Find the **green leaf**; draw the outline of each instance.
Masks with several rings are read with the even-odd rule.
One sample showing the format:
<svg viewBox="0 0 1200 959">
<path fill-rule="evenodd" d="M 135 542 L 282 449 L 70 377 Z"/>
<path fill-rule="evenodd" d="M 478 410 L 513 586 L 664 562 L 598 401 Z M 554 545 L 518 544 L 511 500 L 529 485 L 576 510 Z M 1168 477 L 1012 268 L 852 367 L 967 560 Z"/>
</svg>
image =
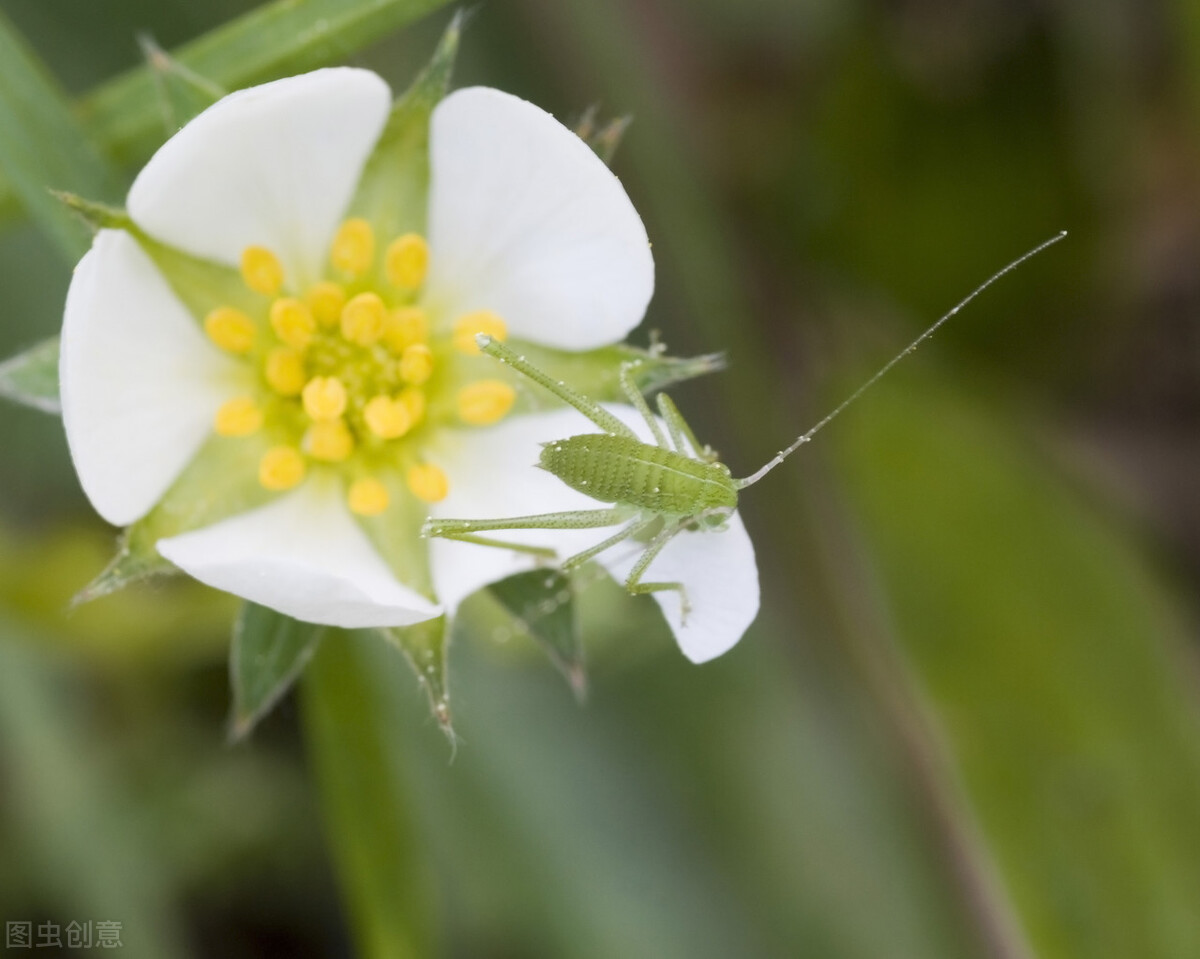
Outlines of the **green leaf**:
<svg viewBox="0 0 1200 959">
<path fill-rule="evenodd" d="M 220 88 L 233 89 L 342 62 L 365 46 L 443 6 L 449 0 L 278 0 L 260 7 L 180 47 L 171 55 L 179 68 Z M 123 163 L 134 165 L 143 162 L 162 142 L 162 105 L 154 70 L 144 65 L 105 83 L 75 105 L 76 111 L 99 148 Z M 0 181 L 0 211 L 11 215 L 13 198 L 21 192 L 16 178 L 6 169 L 6 181 Z M 89 196 L 117 198 L 115 194 L 82 182 L 56 184 Z M 13 150 L 20 144 L 7 144 Z"/>
<path fill-rule="evenodd" d="M 1190 654 L 1170 597 L 1156 584 L 1153 570 L 1111 520 L 1095 512 L 1000 421 L 996 410 L 971 402 L 961 392 L 936 388 L 925 368 L 920 378 L 895 375 L 884 397 L 855 411 L 836 433 L 867 539 L 890 601 L 889 616 L 942 726 L 997 867 L 1037 954 L 1045 959 L 1114 959 L 1131 956 L 1159 959 L 1200 954 L 1200 741 L 1195 676 L 1183 666 Z"/>
<path fill-rule="evenodd" d="M 166 136 L 171 136 L 197 115 L 229 92 L 191 70 L 165 51 L 149 35 L 140 35 L 138 40 L 152 78 L 159 103 Z"/>
<path fill-rule="evenodd" d="M 58 337 L 53 337 L 0 364 L 0 396 L 47 413 L 61 414 L 58 375 L 59 343 Z"/>
<path fill-rule="evenodd" d="M 356 954 L 365 959 L 420 959 L 441 954 L 434 944 L 436 877 L 423 845 L 422 833 L 412 814 L 412 792 L 394 759 L 398 742 L 411 738 L 403 726 L 385 723 L 372 652 L 379 638 L 370 634 L 331 630 L 306 672 L 302 686 L 306 739 L 318 781 L 327 831 L 357 945 Z"/>
<path fill-rule="evenodd" d="M 244 739 L 291 687 L 315 653 L 327 627 L 298 621 L 268 608 L 247 601 L 243 606 L 234 630 L 230 653 L 230 677 L 233 697 L 230 733 L 234 740 Z"/>
<path fill-rule="evenodd" d="M 545 569 L 521 573 L 492 584 L 488 588 L 491 594 L 512 615 L 514 628 L 534 640 L 564 677 L 577 697 L 581 699 L 586 695 L 586 678 L 582 638 L 570 579 L 559 570 Z"/>
<path fill-rule="evenodd" d="M 350 214 L 368 219 L 382 244 L 407 232 L 426 233 L 427 198 L 429 179 L 429 120 L 433 109 L 446 94 L 458 48 L 463 17 L 458 13 L 448 26 L 429 64 L 394 105 L 382 134 L 366 164 L 355 195 L 349 207 Z"/>
<path fill-rule="evenodd" d="M 455 738 L 451 718 L 448 683 L 447 652 L 449 637 L 445 616 L 406 627 L 395 627 L 378 630 L 382 635 L 402 652 L 412 668 L 427 696 L 432 713 L 446 735 L 453 742 Z"/>
<path fill-rule="evenodd" d="M 69 190 L 107 200 L 121 194 L 121 180 L 81 129 L 62 90 L 7 18 L 0 12 L 0 169 L 30 216 L 52 238 L 70 261 L 78 260 L 91 242 L 86 230 L 50 196 L 49 189 Z"/>
<path fill-rule="evenodd" d="M 344 61 L 355 51 L 442 6 L 447 0 L 278 0 L 254 10 L 174 50 L 173 58 L 191 73 L 223 88 L 234 89 Z M 89 129 L 122 160 L 136 162 L 148 155 L 161 141 L 161 115 L 152 71 L 142 66 L 107 83 L 83 100 L 79 109 Z"/>
</svg>

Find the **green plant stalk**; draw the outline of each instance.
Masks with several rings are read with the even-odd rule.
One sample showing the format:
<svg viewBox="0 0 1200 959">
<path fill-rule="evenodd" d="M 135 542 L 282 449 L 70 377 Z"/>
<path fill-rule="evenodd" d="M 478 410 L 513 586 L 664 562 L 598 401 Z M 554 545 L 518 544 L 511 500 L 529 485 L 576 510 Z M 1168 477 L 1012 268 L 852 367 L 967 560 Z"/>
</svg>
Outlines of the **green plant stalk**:
<svg viewBox="0 0 1200 959">
<path fill-rule="evenodd" d="M 339 631 L 329 632 L 305 673 L 302 685 L 306 737 L 326 823 L 327 842 L 338 872 L 349 920 L 361 959 L 424 959 L 437 953 L 434 944 L 434 883 L 416 827 L 411 818 L 409 796 L 398 766 L 393 761 L 395 739 L 405 731 L 386 719 L 394 713 L 387 705 L 399 695 L 397 683 L 412 681 L 405 667 L 393 656 L 397 670 L 379 668 L 371 654 L 371 643 L 383 646 L 383 640 L 371 633 Z"/>
</svg>

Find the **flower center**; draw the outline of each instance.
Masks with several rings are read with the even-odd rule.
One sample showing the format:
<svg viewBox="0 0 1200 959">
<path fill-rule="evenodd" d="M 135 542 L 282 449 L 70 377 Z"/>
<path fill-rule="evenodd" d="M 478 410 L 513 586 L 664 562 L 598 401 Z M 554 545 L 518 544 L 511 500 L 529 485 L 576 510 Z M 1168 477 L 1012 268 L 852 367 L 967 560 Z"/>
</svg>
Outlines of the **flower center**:
<svg viewBox="0 0 1200 959">
<path fill-rule="evenodd" d="M 450 487 L 445 473 L 426 452 L 433 429 L 448 425 L 487 426 L 507 416 L 517 396 L 512 386 L 500 379 L 469 379 L 480 331 L 502 340 L 507 335 L 503 319 L 488 310 L 470 313 L 445 326 L 434 321 L 421 303 L 429 262 L 429 248 L 423 237 L 410 233 L 393 239 L 378 258 L 374 233 L 368 221 L 356 218 L 343 222 L 331 245 L 327 277 L 304 291 L 289 288 L 283 264 L 271 250 L 251 246 L 242 253 L 241 275 L 248 288 L 271 299 L 263 316 L 253 316 L 227 305 L 216 308 L 204 320 L 205 333 L 220 349 L 244 359 L 256 372 L 254 392 L 230 398 L 215 415 L 214 431 L 224 437 L 246 437 L 266 429 L 273 443 L 259 461 L 258 480 L 268 490 L 283 491 L 299 485 L 313 468 L 336 468 L 345 478 L 347 504 L 354 513 L 368 517 L 386 511 L 397 487 L 428 503 L 444 499 Z M 404 486 L 389 486 L 390 477 L 401 477 Z"/>
</svg>

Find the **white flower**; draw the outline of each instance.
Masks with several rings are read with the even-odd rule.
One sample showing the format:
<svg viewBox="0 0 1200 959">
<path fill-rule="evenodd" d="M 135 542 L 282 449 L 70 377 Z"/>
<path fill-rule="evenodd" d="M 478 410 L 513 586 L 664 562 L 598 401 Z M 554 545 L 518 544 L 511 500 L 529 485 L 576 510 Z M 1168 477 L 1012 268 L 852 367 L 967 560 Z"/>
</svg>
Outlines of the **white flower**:
<svg viewBox="0 0 1200 959">
<path fill-rule="evenodd" d="M 562 418 L 508 414 L 521 387 L 474 350 L 474 332 L 576 352 L 619 341 L 640 321 L 653 288 L 653 267 L 644 227 L 619 182 L 583 142 L 541 109 L 493 89 L 455 91 L 436 106 L 429 122 L 427 228 L 382 234 L 363 186 L 365 168 L 377 158 L 392 104 L 387 84 L 371 72 L 345 68 L 323 70 L 234 93 L 204 112 L 163 146 L 136 179 L 126 202 L 135 228 L 102 230 L 74 273 L 65 311 L 60 374 L 66 435 L 84 490 L 101 516 L 119 526 L 142 522 L 201 455 L 244 461 L 248 503 L 216 520 L 157 540 L 159 553 L 201 581 L 300 619 L 344 627 L 407 625 L 439 615 L 488 582 L 530 566 L 530 557 L 463 544 L 435 544 L 428 565 L 414 534 L 427 511 L 473 515 L 503 485 L 521 497 L 540 484 L 528 442 L 556 438 Z M 244 278 L 244 285 L 189 286 L 165 266 L 172 249 L 221 266 L 214 275 Z"/>
</svg>

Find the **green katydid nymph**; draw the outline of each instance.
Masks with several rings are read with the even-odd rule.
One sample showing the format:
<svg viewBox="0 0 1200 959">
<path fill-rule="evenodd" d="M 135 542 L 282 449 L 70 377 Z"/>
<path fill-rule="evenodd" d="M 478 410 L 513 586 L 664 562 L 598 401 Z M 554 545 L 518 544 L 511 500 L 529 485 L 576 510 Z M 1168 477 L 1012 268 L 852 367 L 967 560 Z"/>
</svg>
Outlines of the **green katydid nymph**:
<svg viewBox="0 0 1200 959">
<path fill-rule="evenodd" d="M 431 518 L 423 527 L 427 535 L 484 546 L 505 548 L 542 556 L 557 555 L 551 550 L 481 535 L 501 530 L 580 530 L 619 527 L 613 534 L 561 561 L 561 568 L 568 573 L 629 539 L 639 544 L 640 554 L 632 564 L 621 566 L 625 589 L 632 594 L 676 594 L 680 602 L 673 625 L 686 654 L 697 661 L 717 655 L 735 643 L 757 610 L 757 576 L 753 577 L 754 602 L 750 617 L 717 624 L 726 634 L 712 637 L 695 656 L 683 636 L 695 597 L 682 579 L 643 579 L 656 559 L 676 537 L 705 537 L 726 532 L 734 522 L 745 537 L 735 513 L 741 491 L 757 483 L 813 437 L 992 283 L 1065 236 L 1065 232 L 1043 242 L 994 274 L 895 356 L 840 404 L 758 470 L 739 480 L 708 446 L 699 443 L 693 431 L 666 393 L 656 395 L 658 417 L 653 415 L 633 376 L 639 361 L 626 362 L 619 369 L 620 388 L 645 425 L 653 442 L 647 442 L 616 414 L 546 374 L 510 348 L 484 333 L 476 338 L 481 351 L 507 365 L 582 414 L 603 432 L 584 433 L 541 444 L 539 467 L 579 493 L 606 507 L 484 519 Z M 753 567 L 753 552 L 747 541 L 744 552 Z"/>
</svg>

